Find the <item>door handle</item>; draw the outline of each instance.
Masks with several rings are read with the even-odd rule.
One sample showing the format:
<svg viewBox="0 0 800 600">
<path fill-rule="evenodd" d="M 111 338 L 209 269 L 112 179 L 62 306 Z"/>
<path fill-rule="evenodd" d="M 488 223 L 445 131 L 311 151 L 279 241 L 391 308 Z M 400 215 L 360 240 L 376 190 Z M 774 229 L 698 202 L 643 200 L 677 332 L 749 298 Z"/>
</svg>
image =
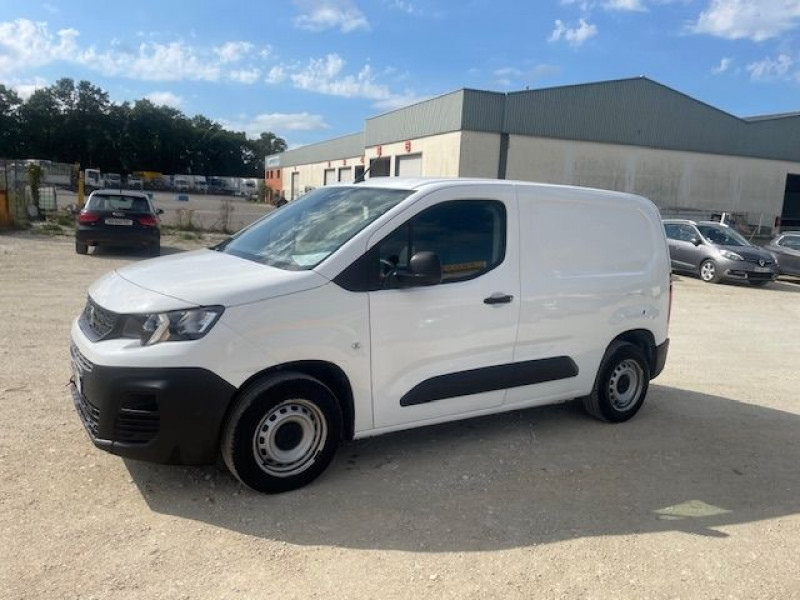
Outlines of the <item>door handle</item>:
<svg viewBox="0 0 800 600">
<path fill-rule="evenodd" d="M 482 300 L 486 305 L 504 304 L 510 303 L 513 299 L 513 295 L 501 294 L 494 294 Z"/>
</svg>

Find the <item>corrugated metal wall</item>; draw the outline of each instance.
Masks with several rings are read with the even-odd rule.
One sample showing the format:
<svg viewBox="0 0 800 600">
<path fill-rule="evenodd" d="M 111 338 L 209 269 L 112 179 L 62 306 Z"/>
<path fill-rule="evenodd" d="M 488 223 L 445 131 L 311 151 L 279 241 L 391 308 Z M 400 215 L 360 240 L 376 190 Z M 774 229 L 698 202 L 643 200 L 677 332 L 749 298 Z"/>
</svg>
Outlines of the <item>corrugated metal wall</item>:
<svg viewBox="0 0 800 600">
<path fill-rule="evenodd" d="M 508 95 L 505 120 L 506 131 L 513 134 L 628 145 L 717 154 L 800 161 L 800 138 L 795 133 L 776 125 L 774 121 L 747 122 L 646 78 L 633 79 L 519 92 Z"/>
<path fill-rule="evenodd" d="M 800 162 L 800 116 L 785 116 L 781 118 L 745 120 L 724 112 L 647 78 L 637 78 L 502 94 L 495 92 L 464 89 L 366 120 L 365 132 L 288 151 L 281 155 L 281 166 L 299 165 L 363 155 L 365 148 L 462 130 L 501 133 L 698 152 Z"/>
<path fill-rule="evenodd" d="M 314 163 L 360 156 L 364 154 L 364 132 L 357 133 L 286 151 L 280 155 L 280 165 L 274 165 L 283 167 Z"/>
<path fill-rule="evenodd" d="M 460 130 L 462 125 L 462 112 L 465 90 L 460 90 L 455 92 L 441 96 L 401 109 L 379 116 L 367 119 L 365 130 L 365 146 L 369 147 L 431 136 Z"/>
</svg>

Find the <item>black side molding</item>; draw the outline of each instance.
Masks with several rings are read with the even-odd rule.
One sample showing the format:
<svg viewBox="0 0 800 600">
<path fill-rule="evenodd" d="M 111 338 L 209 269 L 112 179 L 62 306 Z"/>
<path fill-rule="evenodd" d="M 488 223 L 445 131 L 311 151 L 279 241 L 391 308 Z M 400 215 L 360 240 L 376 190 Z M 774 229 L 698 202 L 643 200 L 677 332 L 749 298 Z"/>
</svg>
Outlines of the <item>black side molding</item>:
<svg viewBox="0 0 800 600">
<path fill-rule="evenodd" d="M 482 393 L 564 379 L 576 376 L 579 371 L 577 365 L 569 356 L 556 357 L 513 363 L 463 371 L 434 377 L 420 383 L 401 398 L 400 406 L 411 406 L 443 399 Z"/>
</svg>

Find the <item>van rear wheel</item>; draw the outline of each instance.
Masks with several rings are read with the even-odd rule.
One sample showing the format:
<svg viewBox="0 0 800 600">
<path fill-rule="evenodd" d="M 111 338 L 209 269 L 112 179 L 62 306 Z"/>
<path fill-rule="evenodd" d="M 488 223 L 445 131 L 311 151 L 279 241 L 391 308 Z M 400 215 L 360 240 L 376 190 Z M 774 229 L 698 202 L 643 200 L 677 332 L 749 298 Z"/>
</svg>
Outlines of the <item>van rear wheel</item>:
<svg viewBox="0 0 800 600">
<path fill-rule="evenodd" d="M 332 460 L 340 440 L 342 428 L 342 414 L 336 398 L 329 388 L 317 379 L 298 373 L 285 373 L 262 380 L 245 390 L 226 423 L 221 446 L 223 459 L 231 473 L 247 486 L 259 492 L 278 493 L 299 488 L 309 483 L 322 473 Z"/>
<path fill-rule="evenodd" d="M 641 349 L 636 345 L 626 342 L 616 341 L 609 347 L 602 362 L 591 394 L 583 399 L 584 407 L 589 414 L 601 420 L 612 422 L 623 422 L 633 417 L 642 406 L 649 386 L 650 374 L 649 364 Z"/>
</svg>

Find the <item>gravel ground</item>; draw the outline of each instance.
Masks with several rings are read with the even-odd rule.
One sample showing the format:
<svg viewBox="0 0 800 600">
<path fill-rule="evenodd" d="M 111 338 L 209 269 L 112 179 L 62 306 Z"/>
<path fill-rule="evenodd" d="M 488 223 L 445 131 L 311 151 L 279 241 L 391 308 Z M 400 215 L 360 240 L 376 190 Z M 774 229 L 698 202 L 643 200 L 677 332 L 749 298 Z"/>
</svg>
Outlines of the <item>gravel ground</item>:
<svg viewBox="0 0 800 600">
<path fill-rule="evenodd" d="M 647 403 L 633 422 L 615 426 L 594 422 L 572 403 L 389 435 L 346 445 L 325 475 L 304 490 L 273 497 L 251 493 L 218 468 L 168 467 L 125 461 L 94 449 L 84 432 L 69 398 L 68 334 L 71 321 L 83 307 L 86 287 L 104 272 L 144 257 L 105 250 L 89 256 L 75 255 L 71 238 L 0 235 L 0 299 L 5 317 L 0 333 L 0 394 L 3 409 L 0 430 L 0 598 L 152 599 L 157 598 L 610 598 L 800 598 L 800 344 L 800 284 L 786 281 L 761 289 L 735 285 L 707 285 L 692 278 L 677 278 L 671 329 L 672 346 L 666 370 L 652 386 Z M 175 251 L 190 247 L 188 242 L 165 237 L 164 246 Z"/>
</svg>

